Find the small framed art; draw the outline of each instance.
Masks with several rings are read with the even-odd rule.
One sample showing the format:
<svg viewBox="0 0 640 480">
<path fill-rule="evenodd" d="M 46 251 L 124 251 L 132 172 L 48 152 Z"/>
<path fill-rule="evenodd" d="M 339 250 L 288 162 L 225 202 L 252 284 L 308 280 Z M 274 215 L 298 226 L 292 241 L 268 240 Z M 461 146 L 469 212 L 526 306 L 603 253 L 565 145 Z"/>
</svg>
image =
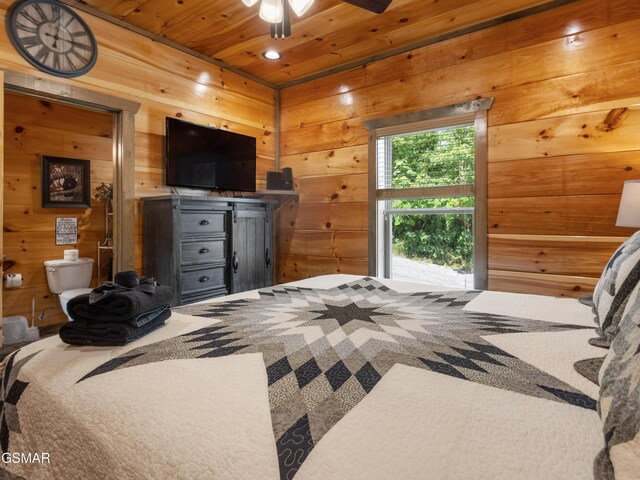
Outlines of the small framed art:
<svg viewBox="0 0 640 480">
<path fill-rule="evenodd" d="M 78 245 L 78 217 L 56 217 L 56 245 Z"/>
<path fill-rule="evenodd" d="M 42 193 L 42 208 L 90 208 L 90 161 L 58 157 L 43 156 L 41 161 Z"/>
</svg>

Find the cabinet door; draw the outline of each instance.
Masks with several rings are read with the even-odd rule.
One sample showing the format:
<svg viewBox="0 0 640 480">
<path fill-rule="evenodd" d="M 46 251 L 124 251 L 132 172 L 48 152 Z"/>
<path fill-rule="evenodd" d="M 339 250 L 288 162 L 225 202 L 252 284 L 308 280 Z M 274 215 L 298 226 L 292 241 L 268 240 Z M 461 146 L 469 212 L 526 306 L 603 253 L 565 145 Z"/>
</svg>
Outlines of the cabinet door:
<svg viewBox="0 0 640 480">
<path fill-rule="evenodd" d="M 272 271 L 274 259 L 270 235 L 272 219 L 267 217 L 267 209 L 263 208 L 239 208 L 232 216 L 232 236 L 230 262 L 232 292 L 240 292 L 263 287 L 272 284 L 273 275 L 269 276 L 269 272 Z"/>
<path fill-rule="evenodd" d="M 272 206 L 268 205 L 266 210 L 265 233 L 265 282 L 263 286 L 274 286 L 274 264 L 277 259 L 275 253 L 274 230 L 274 215 Z"/>
</svg>

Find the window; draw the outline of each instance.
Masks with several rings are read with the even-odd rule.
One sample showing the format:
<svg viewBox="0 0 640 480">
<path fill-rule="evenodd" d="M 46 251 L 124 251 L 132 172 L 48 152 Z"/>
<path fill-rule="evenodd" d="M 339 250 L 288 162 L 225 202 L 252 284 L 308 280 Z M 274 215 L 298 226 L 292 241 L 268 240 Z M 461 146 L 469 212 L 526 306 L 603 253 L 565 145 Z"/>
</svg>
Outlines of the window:
<svg viewBox="0 0 640 480">
<path fill-rule="evenodd" d="M 440 285 L 465 288 L 486 288 L 486 109 L 493 99 L 467 104 L 467 111 L 459 114 L 460 105 L 368 122 L 370 135 L 370 226 L 370 274 L 396 279 L 420 281 Z M 402 122 L 421 116 L 429 120 Z M 455 109 L 457 114 L 451 115 L 451 109 Z"/>
</svg>

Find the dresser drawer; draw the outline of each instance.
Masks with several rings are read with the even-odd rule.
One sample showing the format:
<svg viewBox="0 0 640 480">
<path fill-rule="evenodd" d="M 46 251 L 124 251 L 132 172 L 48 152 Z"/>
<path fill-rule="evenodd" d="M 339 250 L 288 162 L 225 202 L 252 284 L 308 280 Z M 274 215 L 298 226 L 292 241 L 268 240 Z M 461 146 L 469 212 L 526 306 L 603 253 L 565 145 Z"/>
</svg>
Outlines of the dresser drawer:
<svg viewBox="0 0 640 480">
<path fill-rule="evenodd" d="M 182 242 L 181 245 L 181 265 L 192 265 L 209 263 L 224 262 L 226 258 L 226 241 L 221 239 L 219 240 L 209 240 Z"/>
<path fill-rule="evenodd" d="M 206 290 L 222 288 L 226 288 L 225 275 L 226 266 L 219 266 L 193 271 L 182 271 L 182 286 L 181 291 L 182 295 L 187 295 Z"/>
<path fill-rule="evenodd" d="M 226 230 L 226 212 L 204 211 L 183 211 L 181 213 L 181 223 L 182 235 L 205 235 L 215 233 L 224 233 Z"/>
</svg>

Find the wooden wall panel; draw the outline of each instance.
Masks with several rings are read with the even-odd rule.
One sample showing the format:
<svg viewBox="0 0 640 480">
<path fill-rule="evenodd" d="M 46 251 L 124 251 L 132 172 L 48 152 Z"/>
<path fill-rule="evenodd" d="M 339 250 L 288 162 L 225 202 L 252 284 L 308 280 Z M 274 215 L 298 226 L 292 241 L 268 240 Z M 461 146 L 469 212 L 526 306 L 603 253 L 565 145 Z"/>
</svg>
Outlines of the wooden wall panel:
<svg viewBox="0 0 640 480">
<path fill-rule="evenodd" d="M 494 270 L 527 272 L 531 273 L 561 275 L 570 275 L 588 277 L 597 277 L 601 274 L 603 267 L 619 245 L 622 239 L 618 237 L 581 237 L 549 235 L 545 236 L 525 235 L 489 235 L 489 269 Z"/>
<path fill-rule="evenodd" d="M 336 272 L 336 258 L 343 273 L 361 273 L 364 253 L 357 238 L 339 235 L 366 231 L 366 220 L 354 207 L 353 229 L 336 219 L 335 226 L 325 205 L 360 205 L 367 201 L 367 134 L 363 121 L 491 96 L 496 100 L 488 113 L 489 229 L 489 285 L 492 289 L 556 295 L 577 296 L 592 289 L 609 255 L 634 230 L 615 228 L 615 219 L 623 181 L 640 178 L 640 93 L 634 80 L 640 72 L 640 0 L 582 0 L 548 11 L 284 89 L 282 93 L 282 165 L 292 167 L 300 195 L 300 205 L 283 210 L 281 227 L 283 236 L 281 265 L 288 262 L 284 270 L 292 274 L 290 255 L 294 255 L 298 275 Z M 315 248 L 302 248 L 307 239 Z"/>
<path fill-rule="evenodd" d="M 354 147 L 349 147 L 324 151 L 314 152 L 307 154 L 298 154 L 281 157 L 281 162 L 282 167 L 289 167 L 295 170 L 297 178 L 311 177 L 316 176 L 324 176 L 329 174 L 338 175 L 345 175 L 363 173 L 367 174 L 367 147 L 363 145 L 359 145 Z"/>
<path fill-rule="evenodd" d="M 330 231 L 289 230 L 280 232 L 280 237 L 281 251 L 287 254 L 302 255 L 313 257 L 317 257 L 334 258 L 332 245 L 333 245 L 334 232 Z"/>
<path fill-rule="evenodd" d="M 99 55 L 95 68 L 86 75 L 73 79 L 64 79 L 49 77 L 30 66 L 12 47 L 4 28 L 0 29 L 0 68 L 26 73 L 110 95 L 139 102 L 141 106 L 136 118 L 136 197 L 169 193 L 169 189 L 164 185 L 164 167 L 163 160 L 165 121 L 167 116 L 216 127 L 256 137 L 258 158 L 257 167 L 257 188 L 264 188 L 266 171 L 275 169 L 275 93 L 273 89 L 161 44 L 85 13 L 79 13 L 95 33 L 99 47 Z M 42 103 L 18 110 L 7 108 L 7 143 L 21 144 L 34 151 L 22 158 L 30 162 L 36 158 L 34 154 L 49 151 L 54 144 L 58 154 L 82 158 L 94 155 L 111 133 L 111 127 L 95 121 L 92 112 L 81 110 L 76 113 L 78 135 L 84 135 L 82 143 L 74 143 L 74 135 L 64 134 L 59 122 L 52 112 L 62 107 Z M 16 201 L 39 199 L 37 192 L 28 192 L 19 186 L 25 177 L 35 173 L 23 163 L 12 166 L 14 179 L 5 181 L 6 196 L 11 190 Z M 14 229 L 30 229 L 28 217 L 38 218 L 43 215 L 38 209 L 28 208 L 25 213 L 5 220 L 5 224 Z M 33 112 L 40 112 L 37 123 L 41 135 L 34 139 L 27 131 L 17 135 L 14 127 L 34 117 Z M 142 271 L 141 207 L 136 204 L 136 268 Z M 18 310 L 25 312 L 30 308 L 31 297 L 25 294 L 6 303 L 5 315 Z M 47 289 L 35 289 L 39 305 L 52 304 Z M 50 252 L 52 259 L 59 256 L 54 245 L 50 250 L 45 242 L 37 248 L 43 255 Z M 6 11 L 14 0 L 0 0 L 0 21 L 4 22 Z M 94 179 L 112 169 L 106 164 L 99 171 L 91 167 Z M 202 195 L 204 191 L 180 189 L 182 193 Z M 6 208 L 9 213 L 19 206 L 10 204 Z M 86 228 L 95 228 L 90 221 Z M 95 243 L 91 237 L 92 250 Z"/>
<path fill-rule="evenodd" d="M 281 256 L 280 260 L 281 266 L 280 277 L 280 281 L 286 282 L 308 278 L 319 275 L 324 275 L 330 273 L 339 273 L 340 260 L 336 258 L 319 257 L 302 255 L 288 254 Z"/>
<path fill-rule="evenodd" d="M 640 107 L 626 107 L 614 109 L 505 125 L 489 128 L 489 157 L 492 162 L 540 157 L 551 157 L 563 155 L 567 152 L 574 154 L 605 153 L 613 151 L 630 151 L 640 149 L 640 137 L 634 134 L 640 127 Z M 630 99 L 630 103 L 636 100 Z"/>
<path fill-rule="evenodd" d="M 355 202 L 366 202 L 367 198 L 367 174 L 359 174 L 357 175 L 333 176 L 300 178 L 295 181 L 295 189 L 300 192 L 300 201 L 303 203 L 332 203 Z"/>
<path fill-rule="evenodd" d="M 66 319 L 48 288 L 43 261 L 50 259 L 62 259 L 64 249 L 78 248 L 82 257 L 92 258 L 97 262 L 97 242 L 104 240 L 105 224 L 103 204 L 92 199 L 92 208 L 84 209 L 54 208 L 41 208 L 41 155 L 60 156 L 87 160 L 91 161 L 91 195 L 100 182 L 111 183 L 113 176 L 113 115 L 87 110 L 7 92 L 5 106 L 4 185 L 3 254 L 15 264 L 8 272 L 23 274 L 23 288 L 3 290 L 3 316 L 22 315 L 30 318 L 32 297 L 36 299 L 38 314 L 45 309 L 45 322 L 38 325 L 62 323 Z M 78 218 L 78 245 L 55 246 L 55 220 L 61 216 Z M 97 266 L 95 262 L 92 285 L 96 285 Z"/>
<path fill-rule="evenodd" d="M 367 275 L 368 264 L 366 259 L 346 259 L 331 257 L 320 257 L 288 254 L 280 256 L 281 265 L 280 282 L 287 282 L 309 278 L 320 275 L 346 273 L 361 275 Z"/>
<path fill-rule="evenodd" d="M 328 82 L 323 78 L 303 83 L 283 91 L 283 101 L 286 105 L 305 104 L 316 99 L 357 91 L 373 83 L 381 83 L 398 80 L 414 75 L 422 75 L 426 72 L 439 70 L 459 64 L 465 64 L 507 52 L 558 39 L 562 35 L 578 34 L 623 22 L 637 17 L 638 4 L 637 0 L 610 0 L 605 2 L 591 2 L 585 9 L 584 4 L 578 2 L 544 13 L 544 22 L 540 22 L 540 16 L 530 16 L 515 22 L 505 23 L 499 27 L 472 33 L 458 38 L 453 41 L 436 43 L 424 48 L 414 50 L 406 54 L 367 64 L 360 68 L 343 71 L 332 76 L 332 81 Z"/>
<path fill-rule="evenodd" d="M 334 233 L 333 244 L 333 255 L 339 258 L 358 259 L 367 260 L 368 236 L 368 231 L 337 231 Z"/>
<path fill-rule="evenodd" d="M 518 271 L 507 271 L 489 270 L 489 290 L 494 290 L 521 293 L 568 297 L 578 297 L 593 291 L 597 282 L 597 278 L 589 277 L 554 275 L 526 273 Z"/>
<path fill-rule="evenodd" d="M 284 206 L 281 210 L 281 220 L 283 229 L 312 230 L 326 230 L 343 231 L 348 230 L 367 231 L 367 203 L 335 203 L 331 204 L 323 203 L 319 203 L 301 204 L 297 202 L 293 202 Z"/>
<path fill-rule="evenodd" d="M 493 95 L 496 101 L 490 112 L 489 121 L 490 126 L 509 124 L 548 117 L 591 112 L 595 110 L 605 110 L 640 103 L 640 93 L 636 87 L 628 82 L 628 78 L 640 75 L 640 62 L 634 61 L 572 75 L 532 82 L 495 91 Z M 529 102 L 519 102 L 519 98 L 527 98 Z"/>
<path fill-rule="evenodd" d="M 510 198 L 493 198 L 488 200 L 488 229 L 490 233 L 517 234 L 556 235 L 593 236 L 623 236 L 633 234 L 633 229 L 616 227 L 615 223 L 621 194 L 605 195 L 555 196 Z"/>
<path fill-rule="evenodd" d="M 599 195 L 620 193 L 619 185 L 621 181 L 636 179 L 640 176 L 640 170 L 637 165 L 640 151 L 634 150 L 626 152 L 613 152 L 555 157 L 493 162 L 488 164 L 489 178 L 489 194 L 497 198 L 578 195 Z M 580 181 L 567 182 L 572 178 Z"/>
<path fill-rule="evenodd" d="M 366 144 L 367 138 L 367 131 L 361 121 L 349 120 L 339 120 L 337 121 L 324 123 L 316 125 L 303 126 L 295 130 L 284 130 L 281 132 L 282 150 L 282 155 L 292 155 L 302 153 L 316 152 L 319 150 L 326 150 Z"/>
<path fill-rule="evenodd" d="M 575 35 L 571 39 L 565 36 L 549 41 L 497 54 L 491 57 L 447 66 L 437 70 L 408 75 L 404 74 L 405 64 L 413 61 L 412 54 L 395 57 L 397 64 L 389 69 L 398 74 L 384 83 L 376 80 L 357 90 L 343 89 L 333 97 L 316 98 L 304 104 L 286 105 L 284 101 L 288 96 L 283 95 L 283 131 L 287 131 L 297 126 L 303 126 L 327 124 L 338 118 L 375 118 L 411 111 L 418 101 L 423 109 L 460 102 L 460 98 L 467 100 L 479 95 L 489 96 L 493 91 L 587 72 L 625 63 L 640 56 L 640 47 L 634 40 L 634 34 L 640 27 L 639 19 Z M 412 95 L 388 95 L 388 92 L 399 90 L 412 91 Z M 350 130 L 356 131 L 355 126 L 351 121 Z M 373 97 L 377 99 L 373 102 L 367 100 Z"/>
</svg>

